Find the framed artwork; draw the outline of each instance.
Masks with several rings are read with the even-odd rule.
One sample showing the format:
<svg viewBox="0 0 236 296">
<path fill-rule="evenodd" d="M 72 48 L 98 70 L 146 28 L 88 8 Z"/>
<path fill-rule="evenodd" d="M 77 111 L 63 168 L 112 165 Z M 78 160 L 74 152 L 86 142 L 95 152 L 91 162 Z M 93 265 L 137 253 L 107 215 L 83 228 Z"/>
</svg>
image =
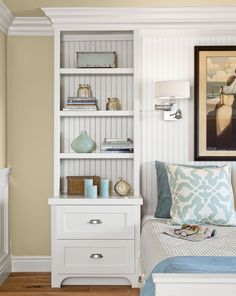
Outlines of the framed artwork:
<svg viewBox="0 0 236 296">
<path fill-rule="evenodd" d="M 194 92 L 195 96 L 194 145 L 194 150 L 195 160 L 236 160 L 236 46 L 195 46 L 195 88 Z"/>
</svg>

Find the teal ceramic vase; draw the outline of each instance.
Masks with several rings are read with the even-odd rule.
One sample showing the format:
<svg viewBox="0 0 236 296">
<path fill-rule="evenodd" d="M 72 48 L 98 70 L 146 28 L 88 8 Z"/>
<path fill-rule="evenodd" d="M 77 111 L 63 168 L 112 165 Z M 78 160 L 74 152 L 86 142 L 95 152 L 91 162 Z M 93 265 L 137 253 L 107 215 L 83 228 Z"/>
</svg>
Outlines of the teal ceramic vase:
<svg viewBox="0 0 236 296">
<path fill-rule="evenodd" d="M 71 147 L 75 152 L 80 153 L 89 153 L 96 149 L 96 143 L 87 135 L 86 131 L 81 131 L 80 135 L 71 143 Z"/>
</svg>

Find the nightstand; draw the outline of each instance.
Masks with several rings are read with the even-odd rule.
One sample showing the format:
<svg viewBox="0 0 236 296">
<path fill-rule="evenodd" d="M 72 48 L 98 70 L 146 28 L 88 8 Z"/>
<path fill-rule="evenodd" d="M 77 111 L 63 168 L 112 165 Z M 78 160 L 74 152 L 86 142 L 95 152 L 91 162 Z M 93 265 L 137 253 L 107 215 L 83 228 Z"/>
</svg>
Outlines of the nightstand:
<svg viewBox="0 0 236 296">
<path fill-rule="evenodd" d="M 50 198 L 49 203 L 51 207 L 51 231 L 52 287 L 59 287 L 63 284 L 89 284 L 93 285 L 100 284 L 106 285 L 113 284 L 130 284 L 134 287 L 138 287 L 140 246 L 140 208 L 143 202 L 142 197 L 112 198 L 107 199 L 103 198 L 94 199 L 82 198 L 62 198 Z"/>
</svg>

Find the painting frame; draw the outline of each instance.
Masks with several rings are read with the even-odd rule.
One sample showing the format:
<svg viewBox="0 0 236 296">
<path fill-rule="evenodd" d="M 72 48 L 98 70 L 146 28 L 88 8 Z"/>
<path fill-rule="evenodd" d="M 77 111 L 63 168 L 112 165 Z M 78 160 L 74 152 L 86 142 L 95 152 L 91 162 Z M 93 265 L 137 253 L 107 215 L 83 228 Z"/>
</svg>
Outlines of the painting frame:
<svg viewBox="0 0 236 296">
<path fill-rule="evenodd" d="M 214 107 L 212 101 L 208 97 L 209 93 L 208 89 L 208 85 L 215 83 L 215 85 L 222 84 L 221 88 L 217 90 L 219 93 L 213 95 L 214 103 L 222 97 L 223 90 L 227 88 L 228 81 L 217 81 L 222 78 L 216 78 L 218 74 L 217 71 L 221 71 L 222 77 L 224 73 L 228 73 L 227 71 L 223 71 L 220 67 L 226 59 L 236 62 L 236 46 L 225 46 L 195 46 L 194 49 L 194 161 L 236 161 L 236 154 L 235 143 L 224 149 L 224 145 L 229 145 L 223 137 L 222 146 L 220 140 L 222 138 L 222 134 L 227 134 L 224 130 L 221 134 L 218 132 L 219 120 L 218 110 L 221 105 L 219 101 Z M 230 125 L 236 126 L 236 121 L 235 116 L 231 115 L 231 119 L 226 120 L 230 121 Z M 213 121 L 214 123 L 213 133 L 210 133 Z M 213 134 L 216 134 L 215 141 L 211 139 Z M 233 131 L 231 127 L 231 138 L 233 138 Z M 214 110 L 211 111 L 207 110 L 209 106 Z M 211 62 L 213 61 L 220 61 L 219 64 Z M 233 100 L 236 102 L 236 93 Z M 225 129 L 228 133 L 228 125 Z M 235 68 L 235 78 L 236 76 L 236 66 Z M 218 69 L 214 74 L 214 69 Z M 214 114 L 214 121 L 212 119 Z"/>
</svg>

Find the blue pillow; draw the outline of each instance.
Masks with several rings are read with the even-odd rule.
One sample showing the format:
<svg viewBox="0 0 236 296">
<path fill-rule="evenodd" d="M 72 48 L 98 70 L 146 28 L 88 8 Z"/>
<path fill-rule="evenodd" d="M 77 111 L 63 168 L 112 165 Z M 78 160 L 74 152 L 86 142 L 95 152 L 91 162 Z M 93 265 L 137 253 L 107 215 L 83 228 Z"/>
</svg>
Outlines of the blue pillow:
<svg viewBox="0 0 236 296">
<path fill-rule="evenodd" d="M 171 218 L 170 215 L 170 211 L 172 203 L 172 198 L 169 184 L 168 177 L 165 165 L 165 163 L 160 161 L 155 161 L 156 170 L 157 178 L 157 194 L 158 200 L 157 207 L 155 213 L 155 217 L 158 218 Z"/>
<path fill-rule="evenodd" d="M 236 214 L 234 208 L 234 201 L 232 187 L 230 179 L 230 167 L 227 165 L 216 168 L 193 168 L 169 164 L 167 164 L 166 168 L 168 176 L 170 188 L 172 193 L 172 205 L 170 213 L 171 217 L 171 224 L 209 224 L 231 226 L 236 226 Z"/>
<path fill-rule="evenodd" d="M 170 219 L 170 211 L 172 204 L 172 197 L 167 173 L 166 169 L 165 162 L 159 161 L 155 161 L 156 170 L 157 178 L 157 193 L 158 201 L 156 210 L 154 216 L 157 218 L 165 218 Z M 218 166 L 202 165 L 182 165 L 182 166 L 194 168 L 215 168 Z"/>
</svg>

